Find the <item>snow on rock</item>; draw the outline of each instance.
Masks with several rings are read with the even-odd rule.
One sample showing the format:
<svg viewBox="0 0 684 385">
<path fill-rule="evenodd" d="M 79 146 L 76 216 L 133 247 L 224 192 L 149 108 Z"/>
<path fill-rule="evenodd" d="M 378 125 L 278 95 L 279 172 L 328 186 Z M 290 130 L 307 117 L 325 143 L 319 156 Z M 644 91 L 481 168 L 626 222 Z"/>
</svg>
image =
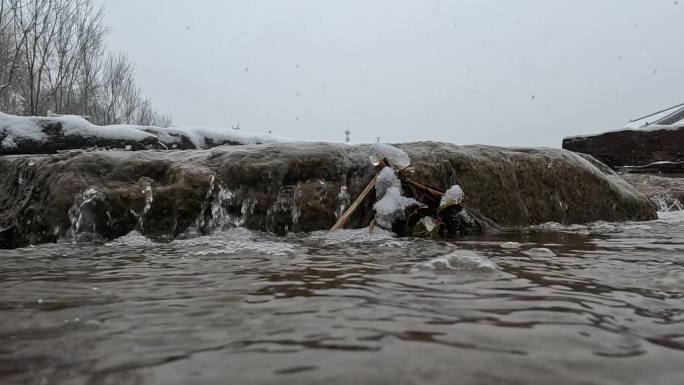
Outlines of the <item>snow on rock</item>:
<svg viewBox="0 0 684 385">
<path fill-rule="evenodd" d="M 393 169 L 389 167 L 385 167 L 380 173 L 376 182 L 376 195 L 379 199 L 374 206 L 376 214 L 376 223 L 381 227 L 388 229 L 392 228 L 392 225 L 397 221 L 405 218 L 405 212 L 408 207 L 415 205 L 423 206 L 413 198 L 404 197 L 401 188 L 401 183 Z"/>
<path fill-rule="evenodd" d="M 292 142 L 293 140 L 268 134 L 259 134 L 229 129 L 198 127 L 173 127 L 169 128 L 127 125 L 97 126 L 79 116 L 31 117 L 22 117 L 0 113 L 0 154 L 49 153 L 61 150 L 101 147 L 127 149 L 129 145 L 131 150 L 150 149 L 197 149 L 213 147 L 226 144 L 236 145 Z"/>
</svg>

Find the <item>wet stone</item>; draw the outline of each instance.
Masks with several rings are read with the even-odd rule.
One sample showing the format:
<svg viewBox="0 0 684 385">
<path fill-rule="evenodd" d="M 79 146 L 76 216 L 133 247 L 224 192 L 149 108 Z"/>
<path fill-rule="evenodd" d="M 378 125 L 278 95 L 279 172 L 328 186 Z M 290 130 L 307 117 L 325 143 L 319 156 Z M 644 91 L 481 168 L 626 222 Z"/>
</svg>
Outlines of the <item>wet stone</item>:
<svg viewBox="0 0 684 385">
<path fill-rule="evenodd" d="M 77 151 L 42 155 L 12 155 L 0 157 L 0 171 L 5 177 L 0 183 L 0 247 L 9 248 L 56 241 L 79 232 L 96 233 L 105 240 L 111 240 L 136 230 L 148 238 L 170 240 L 192 229 L 205 235 L 219 228 L 242 227 L 281 234 L 329 229 L 346 206 L 357 197 L 375 174 L 376 168 L 369 159 L 371 145 L 350 146 L 324 143 L 290 143 L 265 145 L 223 146 L 208 150 L 176 151 Z M 567 224 L 606 221 L 648 220 L 656 218 L 655 207 L 645 196 L 600 162 L 568 151 L 552 149 L 513 149 L 483 146 L 459 146 L 445 143 L 420 142 L 397 145 L 410 156 L 417 180 L 444 191 L 455 185 L 460 185 L 466 195 L 463 207 L 501 226 L 521 226 L 552 222 Z M 375 197 L 372 193 L 348 223 L 347 228 L 368 227 Z M 96 191 L 97 198 L 84 205 L 84 192 Z"/>
</svg>

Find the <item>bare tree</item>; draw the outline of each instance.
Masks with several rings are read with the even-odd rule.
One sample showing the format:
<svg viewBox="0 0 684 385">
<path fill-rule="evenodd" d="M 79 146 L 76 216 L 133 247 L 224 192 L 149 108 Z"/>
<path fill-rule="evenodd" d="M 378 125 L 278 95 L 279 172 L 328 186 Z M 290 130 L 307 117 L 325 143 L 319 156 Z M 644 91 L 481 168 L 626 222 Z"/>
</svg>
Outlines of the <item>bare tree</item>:
<svg viewBox="0 0 684 385">
<path fill-rule="evenodd" d="M 107 54 L 104 45 L 104 37 L 109 31 L 103 24 L 103 7 L 96 8 L 91 0 L 0 0 L 0 110 L 18 114 L 42 115 L 50 111 L 91 116 L 92 121 L 99 124 L 114 124 L 118 123 L 171 125 L 170 116 L 159 114 L 152 109 L 150 100 L 143 96 L 135 81 L 133 65 L 124 54 Z"/>
</svg>

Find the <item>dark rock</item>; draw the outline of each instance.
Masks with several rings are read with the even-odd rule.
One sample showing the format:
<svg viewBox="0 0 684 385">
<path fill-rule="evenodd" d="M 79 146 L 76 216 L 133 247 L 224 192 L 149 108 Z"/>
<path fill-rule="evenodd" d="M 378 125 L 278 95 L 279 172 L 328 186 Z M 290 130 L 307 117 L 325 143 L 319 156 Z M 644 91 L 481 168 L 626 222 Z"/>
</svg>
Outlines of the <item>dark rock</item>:
<svg viewBox="0 0 684 385">
<path fill-rule="evenodd" d="M 369 160 L 370 146 L 353 146 L 319 143 L 219 147 L 212 150 L 127 152 L 121 151 L 74 151 L 50 155 L 0 156 L 0 171 L 5 177 L 0 183 L 0 247 L 15 247 L 47 242 L 94 232 L 105 239 L 113 239 L 134 230 L 156 239 L 171 239 L 192 229 L 205 233 L 218 229 L 238 226 L 278 233 L 320 230 L 330 228 L 340 213 L 364 188 L 376 170 Z M 398 145 L 411 155 L 416 172 L 415 178 L 443 190 L 460 183 L 466 193 L 465 205 L 502 226 L 523 226 L 552 221 L 569 224 L 603 220 L 614 221 L 655 219 L 654 206 L 643 195 L 606 167 L 604 172 L 589 160 L 568 151 L 549 149 L 511 149 L 481 146 L 459 146 L 441 143 L 423 142 Z M 349 223 L 349 227 L 366 227 L 373 202 L 367 201 L 362 209 Z"/>
<path fill-rule="evenodd" d="M 567 138 L 563 140 L 563 148 L 571 151 L 588 154 L 611 167 L 615 168 L 619 166 L 642 166 L 662 161 L 677 162 L 684 162 L 684 127 L 674 128 L 614 131 L 592 136 Z"/>
</svg>

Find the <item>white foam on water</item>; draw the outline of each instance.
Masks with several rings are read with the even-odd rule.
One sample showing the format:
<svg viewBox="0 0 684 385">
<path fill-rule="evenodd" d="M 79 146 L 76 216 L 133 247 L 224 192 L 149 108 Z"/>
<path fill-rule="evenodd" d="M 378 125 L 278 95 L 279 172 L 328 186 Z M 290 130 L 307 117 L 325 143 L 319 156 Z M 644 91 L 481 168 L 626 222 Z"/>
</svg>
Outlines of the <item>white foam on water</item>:
<svg viewBox="0 0 684 385">
<path fill-rule="evenodd" d="M 368 228 L 358 229 L 343 229 L 332 232 L 326 231 L 320 231 L 314 232 L 308 235 L 304 240 L 319 242 L 325 245 L 332 245 L 344 243 L 361 243 L 385 241 L 391 240 L 395 238 L 395 235 L 391 232 L 378 227 L 375 227 L 372 232 Z"/>
<path fill-rule="evenodd" d="M 420 263 L 414 266 L 411 270 L 411 272 L 416 272 L 429 270 L 434 271 L 463 271 L 486 272 L 492 272 L 497 271 L 498 267 L 494 262 L 485 257 L 472 254 L 463 254 L 464 252 L 458 251 L 447 255 L 438 257 L 426 262 Z"/>
<path fill-rule="evenodd" d="M 555 253 L 551 250 L 547 248 L 532 248 L 532 249 L 524 251 L 522 253 L 531 257 L 552 257 L 556 256 L 556 253 Z"/>
<path fill-rule="evenodd" d="M 258 254 L 276 256 L 289 256 L 295 254 L 295 246 L 283 240 L 275 240 L 269 239 L 267 235 L 249 230 L 244 228 L 235 228 L 227 230 L 214 232 L 212 235 L 186 239 L 177 239 L 171 242 L 183 248 L 196 249 L 191 253 L 198 256 L 210 256 L 231 255 L 244 252 L 253 252 Z"/>
<path fill-rule="evenodd" d="M 668 223 L 675 224 L 684 222 L 684 210 L 680 211 L 674 211 L 658 212 L 658 221 Z"/>
<path fill-rule="evenodd" d="M 507 242 L 500 245 L 500 247 L 504 249 L 518 249 L 522 247 L 522 246 L 520 243 L 516 242 Z"/>
<path fill-rule="evenodd" d="M 267 240 L 260 241 L 232 239 L 221 242 L 219 245 L 213 245 L 205 250 L 196 251 L 193 255 L 204 256 L 233 255 L 243 252 L 253 252 L 258 254 L 274 256 L 289 256 L 295 254 L 295 248 L 291 245 L 286 243 Z"/>
<path fill-rule="evenodd" d="M 121 245 L 130 246 L 145 246 L 152 245 L 156 244 L 156 243 L 143 235 L 137 230 L 134 230 L 129 233 L 110 242 L 106 243 L 107 246 Z"/>
<path fill-rule="evenodd" d="M 602 221 L 598 221 L 586 224 L 579 224 L 565 225 L 555 222 L 549 222 L 529 227 L 530 229 L 537 230 L 570 233 L 583 235 L 621 232 L 625 230 L 648 230 L 652 227 L 646 222 L 624 222 L 614 223 Z"/>
</svg>

